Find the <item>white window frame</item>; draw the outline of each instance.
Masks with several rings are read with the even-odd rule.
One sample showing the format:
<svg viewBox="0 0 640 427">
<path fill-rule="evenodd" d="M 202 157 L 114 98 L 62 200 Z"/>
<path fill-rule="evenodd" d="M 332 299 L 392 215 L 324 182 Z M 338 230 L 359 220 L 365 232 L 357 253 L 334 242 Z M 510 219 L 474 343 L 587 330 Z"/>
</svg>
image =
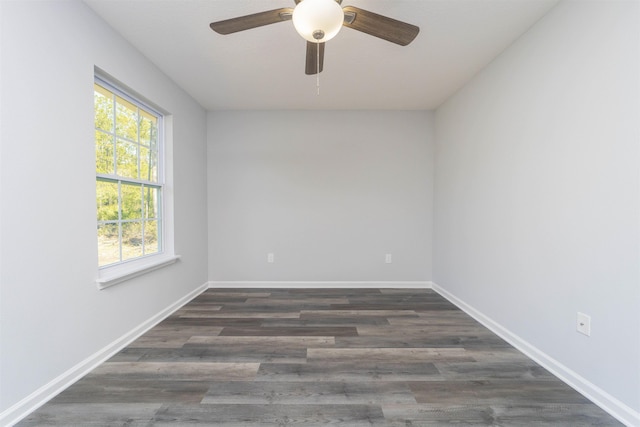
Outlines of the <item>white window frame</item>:
<svg viewBox="0 0 640 427">
<path fill-rule="evenodd" d="M 158 116 L 158 182 L 153 184 L 161 189 L 159 208 L 161 214 L 159 222 L 161 245 L 157 253 L 145 255 L 98 268 L 96 283 L 100 290 L 174 263 L 181 257 L 174 253 L 173 238 L 173 192 L 172 155 L 172 117 L 161 109 L 156 107 L 138 94 L 96 68 L 94 83 L 104 87 L 118 96 Z M 96 180 L 101 179 L 120 182 L 142 183 L 139 179 L 124 178 L 113 175 L 100 174 L 96 173 Z"/>
</svg>

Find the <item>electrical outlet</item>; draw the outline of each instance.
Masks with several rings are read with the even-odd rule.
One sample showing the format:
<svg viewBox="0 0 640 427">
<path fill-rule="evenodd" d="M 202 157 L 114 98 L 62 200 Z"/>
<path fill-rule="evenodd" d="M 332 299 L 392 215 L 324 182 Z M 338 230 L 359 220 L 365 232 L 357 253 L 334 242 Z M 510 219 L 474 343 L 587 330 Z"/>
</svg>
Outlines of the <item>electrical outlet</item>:
<svg viewBox="0 0 640 427">
<path fill-rule="evenodd" d="M 269 263 L 273 263 L 275 262 L 274 257 L 274 253 L 268 253 L 267 256 L 267 262 Z"/>
<path fill-rule="evenodd" d="M 385 263 L 389 264 L 392 263 L 392 254 L 385 254 Z"/>
<path fill-rule="evenodd" d="M 591 317 L 583 313 L 579 312 L 577 314 L 577 331 L 587 336 L 590 336 L 591 328 Z"/>
</svg>

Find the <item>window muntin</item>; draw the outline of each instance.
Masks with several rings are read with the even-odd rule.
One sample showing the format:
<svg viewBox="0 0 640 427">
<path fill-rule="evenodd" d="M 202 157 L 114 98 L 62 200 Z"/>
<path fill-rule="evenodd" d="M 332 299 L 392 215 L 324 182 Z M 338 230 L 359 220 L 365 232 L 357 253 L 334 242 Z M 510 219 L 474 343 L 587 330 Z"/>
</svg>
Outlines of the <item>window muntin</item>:
<svg viewBox="0 0 640 427">
<path fill-rule="evenodd" d="M 131 260 L 163 252 L 163 222 L 162 195 L 163 191 L 161 153 L 161 131 L 162 115 L 107 83 L 97 78 L 94 87 L 96 174 L 96 196 L 99 267 L 115 265 Z"/>
</svg>

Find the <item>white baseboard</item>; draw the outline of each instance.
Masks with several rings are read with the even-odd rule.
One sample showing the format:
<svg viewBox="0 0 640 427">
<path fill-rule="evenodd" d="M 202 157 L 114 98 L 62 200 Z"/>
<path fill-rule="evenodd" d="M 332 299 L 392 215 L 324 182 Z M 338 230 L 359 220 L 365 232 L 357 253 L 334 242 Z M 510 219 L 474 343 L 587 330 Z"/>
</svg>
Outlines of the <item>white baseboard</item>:
<svg viewBox="0 0 640 427">
<path fill-rule="evenodd" d="M 389 288 L 398 289 L 408 288 L 415 289 L 422 289 L 431 288 L 432 282 L 428 281 L 209 281 L 209 288 L 273 288 L 296 289 L 308 288 L 327 289 L 347 289 L 351 288 L 366 289 L 366 288 L 375 289 Z"/>
<path fill-rule="evenodd" d="M 548 355 L 515 334 L 454 295 L 450 293 L 436 283 L 432 283 L 432 288 L 438 293 L 520 351 L 535 361 L 561 380 L 570 386 L 624 424 L 630 427 L 635 426 L 640 426 L 640 413 L 631 408 Z"/>
<path fill-rule="evenodd" d="M 0 426 L 11 426 L 17 423 L 58 394 L 114 355 L 177 310 L 207 289 L 209 284 L 205 283 L 179 300 L 164 309 L 91 356 L 79 363 L 4 411 L 0 415 Z"/>
</svg>

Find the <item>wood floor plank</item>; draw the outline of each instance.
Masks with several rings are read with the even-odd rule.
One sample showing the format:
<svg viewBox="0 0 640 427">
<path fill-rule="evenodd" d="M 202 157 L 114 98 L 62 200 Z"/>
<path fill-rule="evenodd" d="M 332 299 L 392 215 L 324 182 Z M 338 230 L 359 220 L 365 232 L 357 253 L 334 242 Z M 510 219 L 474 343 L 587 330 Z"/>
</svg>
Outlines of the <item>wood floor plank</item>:
<svg viewBox="0 0 640 427">
<path fill-rule="evenodd" d="M 516 363 L 520 362 L 525 363 L 532 361 L 522 353 L 511 346 L 505 347 L 501 346 L 495 347 L 497 346 L 477 346 L 472 348 L 466 348 L 467 354 L 479 363 Z"/>
<path fill-rule="evenodd" d="M 557 427 L 621 426 L 623 425 L 612 419 L 602 410 L 593 404 L 589 405 L 578 404 L 562 405 L 557 404 L 516 406 L 508 405 L 479 405 L 405 404 L 384 404 L 382 408 L 388 426 L 439 426 L 458 425 L 491 426 L 530 427 L 534 426 Z"/>
<path fill-rule="evenodd" d="M 492 362 L 450 363 L 442 363 L 436 362 L 435 365 L 443 378 L 450 381 L 471 379 L 476 380 L 504 379 L 537 380 L 558 380 L 552 374 L 531 360 L 517 362 Z"/>
<path fill-rule="evenodd" d="M 396 362 L 411 363 L 424 362 L 447 361 L 467 361 L 471 362 L 475 360 L 467 355 L 465 349 L 457 348 L 335 348 L 331 349 L 323 348 L 310 348 L 307 353 L 308 361 L 336 361 L 340 362 L 364 360 L 376 362 Z"/>
<path fill-rule="evenodd" d="M 222 336 L 285 336 L 287 335 L 294 336 L 356 336 L 357 332 L 356 327 L 225 327 L 220 334 Z"/>
<path fill-rule="evenodd" d="M 136 352 L 138 356 L 135 361 L 141 363 L 189 363 L 193 364 L 204 363 L 263 363 L 267 362 L 278 363 L 305 363 L 307 348 L 299 346 L 265 346 L 260 344 L 250 345 L 243 344 L 235 345 L 223 345 L 213 346 L 186 345 L 180 348 L 153 348 L 131 349 L 123 350 L 122 354 L 132 354 Z"/>
<path fill-rule="evenodd" d="M 398 331 L 402 331 L 402 335 L 410 339 L 426 337 L 445 337 L 468 336 L 476 336 L 484 338 L 494 337 L 495 335 L 486 329 L 477 325 L 404 325 L 400 326 L 392 324 L 393 319 L 390 319 L 389 324 L 370 325 L 368 324 L 356 325 L 359 336 L 372 336 L 397 335 Z"/>
<path fill-rule="evenodd" d="M 383 317 L 387 319 L 390 319 L 398 317 L 407 317 L 418 318 L 418 313 L 414 310 L 402 310 L 398 309 L 388 310 L 377 309 L 363 310 L 342 310 L 338 309 L 324 310 L 308 310 L 304 309 L 299 312 L 302 319 L 317 318 L 346 317 L 358 317 L 362 316 L 367 317 Z"/>
<path fill-rule="evenodd" d="M 316 362 L 281 364 L 262 363 L 258 372 L 255 381 L 285 381 L 292 382 L 296 381 L 309 382 L 337 381 L 350 382 L 366 382 L 433 381 L 439 381 L 444 380 L 433 363 L 421 362 L 417 363 L 389 362 L 372 362 L 367 359 L 353 362 Z"/>
<path fill-rule="evenodd" d="M 179 317 L 186 314 L 197 312 L 204 312 L 209 313 L 217 311 L 222 309 L 223 305 L 216 305 L 205 303 L 194 303 L 190 305 L 184 306 L 172 314 L 172 316 Z"/>
<path fill-rule="evenodd" d="M 380 289 L 380 293 L 384 296 L 393 296 L 397 298 L 402 297 L 411 299 L 418 298 L 431 298 L 436 299 L 442 301 L 447 301 L 444 297 L 434 290 L 432 289 L 422 289 L 400 288 L 390 288 L 386 289 Z"/>
<path fill-rule="evenodd" d="M 450 425 L 539 426 L 621 426 L 612 417 L 430 289 L 255 289 L 208 289 L 18 424 L 18 426 L 241 426 L 322 425 L 349 426 L 446 426 Z"/>
<path fill-rule="evenodd" d="M 453 425 L 476 426 L 484 426 L 501 425 L 495 424 L 494 409 L 487 405 L 454 405 L 412 404 L 384 404 L 382 408 L 388 426 L 398 427 L 413 426 L 440 426 L 438 427 Z"/>
<path fill-rule="evenodd" d="M 428 335 L 417 337 L 406 336 L 397 332 L 394 334 L 390 334 L 375 336 L 371 335 L 354 337 L 336 337 L 336 347 L 357 348 L 406 348 L 410 347 L 419 348 L 458 348 L 471 349 L 477 347 L 485 348 L 488 344 L 497 347 L 509 347 L 509 344 L 498 337 L 494 336 L 481 337 L 472 335 L 428 336 Z"/>
<path fill-rule="evenodd" d="M 393 301 L 371 301 L 353 302 L 349 304 L 335 305 L 331 305 L 330 309 L 355 310 L 396 310 L 433 311 L 447 311 L 456 310 L 455 306 L 447 301 L 441 302 L 422 301 L 412 300 L 407 302 Z"/>
<path fill-rule="evenodd" d="M 258 312 L 248 311 L 244 312 L 234 311 L 210 311 L 208 312 L 197 313 L 200 315 L 193 317 L 208 318 L 232 318 L 255 319 L 265 320 L 290 319 L 300 319 L 300 311 L 265 312 Z"/>
<path fill-rule="evenodd" d="M 258 383 L 240 382 L 214 383 L 202 400 L 202 404 L 292 404 L 305 405 L 309 404 L 330 405 L 371 405 L 384 403 L 395 404 L 416 404 L 415 397 L 405 382 L 379 382 L 375 383 L 363 382 L 295 382 L 267 381 Z"/>
<path fill-rule="evenodd" d="M 170 338 L 178 337 L 183 338 L 188 338 L 194 335 L 209 335 L 213 336 L 218 335 L 222 331 L 223 327 L 215 327 L 199 324 L 195 324 L 188 325 L 178 320 L 179 321 L 170 322 L 164 321 L 159 324 L 144 334 L 141 338 L 161 338 L 165 337 Z"/>
<path fill-rule="evenodd" d="M 136 340 L 127 347 L 132 348 L 179 348 L 186 344 L 191 337 L 189 336 L 175 336 L 165 335 L 161 336 L 145 335 Z"/>
<path fill-rule="evenodd" d="M 238 336 L 192 336 L 185 344 L 196 346 L 225 346 L 256 345 L 268 347 L 275 347 L 279 348 L 285 346 L 296 348 L 321 347 L 334 347 L 336 338 L 333 336 Z"/>
<path fill-rule="evenodd" d="M 208 380 L 212 381 L 219 380 L 253 380 L 259 368 L 259 363 L 230 363 L 196 362 L 192 363 L 184 362 L 111 362 L 103 364 L 91 372 L 89 376 L 104 376 L 124 378 L 132 381 L 137 380 L 146 380 L 158 378 L 180 380 Z"/>
<path fill-rule="evenodd" d="M 110 426 L 122 425 L 133 426 L 149 426 L 157 412 L 161 408 L 161 404 L 137 403 L 120 403 L 116 404 L 106 403 L 84 403 L 75 404 L 55 404 L 45 405 L 18 424 L 24 426 Z"/>
<path fill-rule="evenodd" d="M 274 312 L 285 312 L 305 310 L 323 310 L 331 308 L 326 304 L 315 304 L 307 303 L 307 304 L 300 302 L 289 305 L 270 305 L 267 299 L 262 303 L 260 304 L 257 303 L 252 305 L 240 304 L 226 304 L 220 311 L 239 314 L 240 313 L 246 313 L 261 312 L 265 313 Z M 240 315 L 235 317 L 241 317 Z"/>
<path fill-rule="evenodd" d="M 198 404 L 210 388 L 210 381 L 167 380 L 162 378 L 153 378 L 146 380 L 139 380 L 133 381 L 128 378 L 114 378 L 102 376 L 90 376 L 81 379 L 65 392 L 51 400 L 52 404 L 86 403 L 91 404 L 97 401 L 104 403 L 160 403 L 169 402 Z"/>
<path fill-rule="evenodd" d="M 601 409 L 593 404 L 554 404 L 543 405 L 529 405 L 515 406 L 491 405 L 494 413 L 494 425 L 523 426 L 531 426 L 531 425 L 552 427 L 565 426 L 579 426 L 583 427 L 596 426 L 600 427 L 605 426 L 618 426 L 622 425 L 612 418 Z"/>
<path fill-rule="evenodd" d="M 153 421 L 153 425 L 162 426 L 192 425 L 196 424 L 210 426 L 234 427 L 261 426 L 319 426 L 358 427 L 385 426 L 385 421 L 381 408 L 376 405 L 319 405 L 315 404 L 295 405 L 270 404 L 264 405 L 238 404 L 204 405 L 181 405 L 167 404 L 157 411 Z"/>
<path fill-rule="evenodd" d="M 218 289 L 209 289 L 204 293 L 200 295 L 205 298 L 209 298 L 215 301 L 221 301 L 221 298 L 235 298 L 242 297 L 263 298 L 267 298 L 271 296 L 273 292 L 252 291 L 250 290 L 244 291 L 224 290 Z"/>
<path fill-rule="evenodd" d="M 270 305 L 277 306 L 290 306 L 303 304 L 307 305 L 311 304 L 316 305 L 345 305 L 350 303 L 349 299 L 344 297 L 311 297 L 305 296 L 302 298 L 293 298 L 290 296 L 286 298 L 270 298 L 268 302 Z M 248 306 L 255 304 L 264 304 L 265 302 L 264 298 L 248 298 L 244 304 Z"/>
<path fill-rule="evenodd" d="M 178 324 L 191 325 L 203 325 L 209 327 L 222 327 L 223 329 L 229 327 L 239 327 L 237 328 L 249 327 L 260 328 L 263 319 L 257 318 L 247 318 L 242 316 L 228 317 L 196 316 L 183 315 L 185 316 L 173 317 L 166 320 L 163 323 L 174 325 Z"/>
<path fill-rule="evenodd" d="M 560 382 L 531 380 L 524 383 L 518 380 L 502 380 L 445 381 L 441 382 L 410 382 L 410 387 L 414 394 L 418 403 L 465 404 L 471 405 L 486 404 L 495 404 L 526 405 L 532 400 L 542 404 L 587 404 L 589 400 L 577 393 L 568 386 Z"/>
<path fill-rule="evenodd" d="M 337 317 L 328 317 L 317 316 L 315 317 L 307 317 L 296 319 L 264 319 L 261 324 L 262 327 L 296 327 L 300 326 L 307 327 L 332 327 L 339 326 L 344 327 L 373 326 L 388 326 L 389 322 L 386 317 L 376 316 L 369 317 L 365 316 Z"/>
</svg>

